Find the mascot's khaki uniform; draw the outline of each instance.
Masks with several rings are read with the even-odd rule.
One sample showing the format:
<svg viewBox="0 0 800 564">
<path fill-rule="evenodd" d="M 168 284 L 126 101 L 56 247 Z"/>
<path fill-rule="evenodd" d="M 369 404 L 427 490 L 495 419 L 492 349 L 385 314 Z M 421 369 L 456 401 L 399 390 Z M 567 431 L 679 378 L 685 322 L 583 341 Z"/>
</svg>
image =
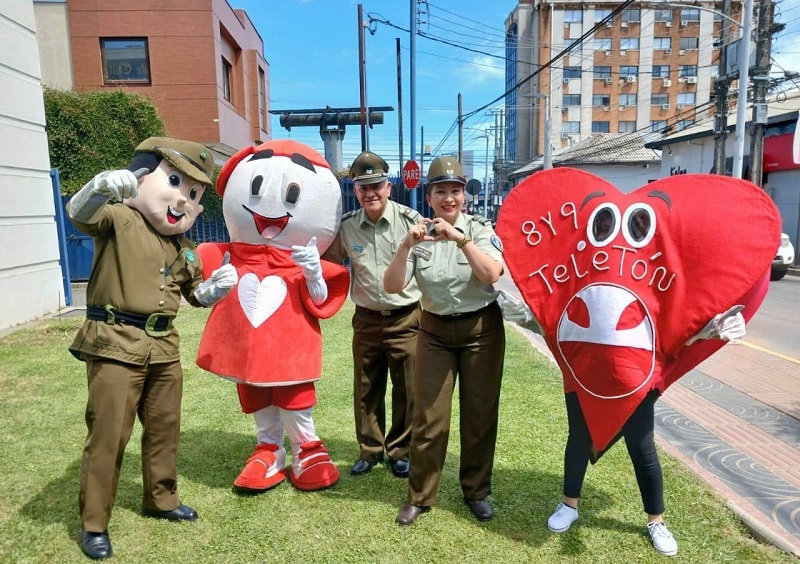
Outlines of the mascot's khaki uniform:
<svg viewBox="0 0 800 564">
<path fill-rule="evenodd" d="M 89 393 L 85 416 L 88 432 L 82 458 L 79 504 L 84 531 L 101 532 L 107 529 L 117 488 L 122 458 L 137 414 L 143 426 L 142 445 L 143 509 L 170 511 L 179 506 L 176 467 L 183 376 L 179 353 L 179 335 L 171 323 L 184 296 L 193 306 L 202 306 L 192 294 L 203 281 L 201 261 L 189 240 L 182 235 L 164 236 L 157 231 L 139 211 L 121 203 L 102 205 L 90 222 L 85 223 L 72 219 L 79 230 L 93 237 L 95 245 L 93 270 L 87 289 L 87 318 L 69 349 L 76 357 L 86 362 Z M 214 161 L 201 145 L 169 139 L 150 138 L 159 140 L 159 148 L 170 155 L 160 155 L 184 174 L 209 185 Z M 161 153 L 144 142 L 136 150 Z M 202 173 L 197 167 L 202 162 Z"/>
</svg>

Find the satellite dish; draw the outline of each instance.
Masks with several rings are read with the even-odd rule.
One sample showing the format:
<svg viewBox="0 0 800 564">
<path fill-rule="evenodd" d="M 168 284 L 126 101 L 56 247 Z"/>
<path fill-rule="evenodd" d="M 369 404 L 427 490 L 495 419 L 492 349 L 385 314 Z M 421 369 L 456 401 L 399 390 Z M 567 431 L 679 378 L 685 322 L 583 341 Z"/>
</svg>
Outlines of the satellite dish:
<svg viewBox="0 0 800 564">
<path fill-rule="evenodd" d="M 471 195 L 476 195 L 480 193 L 481 189 L 481 182 L 477 179 L 472 179 L 467 182 L 466 187 L 466 191 Z"/>
</svg>

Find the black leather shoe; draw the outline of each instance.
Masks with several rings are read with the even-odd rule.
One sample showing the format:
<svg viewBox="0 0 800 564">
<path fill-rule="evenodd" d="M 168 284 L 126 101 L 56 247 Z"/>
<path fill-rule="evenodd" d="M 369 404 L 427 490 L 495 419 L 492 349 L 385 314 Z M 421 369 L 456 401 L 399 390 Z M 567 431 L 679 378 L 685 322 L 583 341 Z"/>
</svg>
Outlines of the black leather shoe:
<svg viewBox="0 0 800 564">
<path fill-rule="evenodd" d="M 494 517 L 492 505 L 486 500 L 465 500 L 471 511 L 478 520 L 483 522 L 491 520 Z"/>
<path fill-rule="evenodd" d="M 426 513 L 430 511 L 430 506 L 418 506 L 408 503 L 401 508 L 401 509 L 397 515 L 396 522 L 398 525 L 405 526 L 411 525 L 422 513 Z"/>
<path fill-rule="evenodd" d="M 362 460 L 358 460 L 353 466 L 350 473 L 354 476 L 362 475 L 370 472 L 377 462 L 373 461 Z"/>
<path fill-rule="evenodd" d="M 390 460 L 391 471 L 395 477 L 400 478 L 409 478 L 410 462 L 407 460 Z"/>
<path fill-rule="evenodd" d="M 109 537 L 107 531 L 100 533 L 82 531 L 81 550 L 90 558 L 96 560 L 101 560 L 111 557 L 113 553 Z"/>
<path fill-rule="evenodd" d="M 195 521 L 198 517 L 197 512 L 193 509 L 182 504 L 170 511 L 162 511 L 144 508 L 142 510 L 142 515 L 146 517 L 165 519 L 172 521 Z"/>
</svg>

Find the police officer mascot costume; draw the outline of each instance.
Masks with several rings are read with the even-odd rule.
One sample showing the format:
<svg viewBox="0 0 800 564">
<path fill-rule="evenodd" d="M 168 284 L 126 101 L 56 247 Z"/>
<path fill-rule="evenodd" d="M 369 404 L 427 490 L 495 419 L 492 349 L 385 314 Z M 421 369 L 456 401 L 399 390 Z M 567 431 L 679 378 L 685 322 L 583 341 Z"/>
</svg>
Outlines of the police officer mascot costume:
<svg viewBox="0 0 800 564">
<path fill-rule="evenodd" d="M 87 286 L 87 317 L 69 350 L 87 365 L 88 397 L 85 418 L 88 430 L 81 463 L 79 505 L 83 530 L 80 548 L 92 559 L 108 558 L 113 554 L 107 529 L 116 492 L 124 452 L 137 414 L 142 424 L 143 516 L 190 522 L 197 518 L 197 512 L 181 503 L 177 490 L 177 456 L 183 376 L 180 360 L 179 337 L 172 323 L 183 297 L 195 307 L 211 306 L 223 298 L 237 283 L 237 271 L 223 260 L 216 264 L 204 282 L 202 261 L 185 235 L 203 209 L 200 200 L 212 182 L 213 160 L 207 148 L 197 143 L 153 136 L 137 146 L 129 169 L 100 172 L 67 203 L 68 216 L 80 231 L 93 237 L 95 249 L 92 273 Z"/>
</svg>

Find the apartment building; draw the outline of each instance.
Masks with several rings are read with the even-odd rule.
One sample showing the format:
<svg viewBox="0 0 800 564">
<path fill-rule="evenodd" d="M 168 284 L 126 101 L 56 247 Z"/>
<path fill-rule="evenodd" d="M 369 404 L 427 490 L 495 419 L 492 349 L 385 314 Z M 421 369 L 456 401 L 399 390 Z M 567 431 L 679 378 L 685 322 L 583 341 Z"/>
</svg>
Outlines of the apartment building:
<svg viewBox="0 0 800 564">
<path fill-rule="evenodd" d="M 169 135 L 206 144 L 213 150 L 220 161 L 242 147 L 271 139 L 269 112 L 269 66 L 263 55 L 263 41 L 245 11 L 233 7 L 225 0 L 125 0 L 34 0 L 43 85 L 82 91 L 121 89 L 141 93 L 152 99 L 164 121 Z"/>
<path fill-rule="evenodd" d="M 544 152 L 545 120 L 549 112 L 551 126 L 550 143 L 555 150 L 570 146 L 596 133 L 664 132 L 679 131 L 713 110 L 714 80 L 718 73 L 721 29 L 725 25 L 729 37 L 738 38 L 739 27 L 720 15 L 722 1 L 709 1 L 700 6 L 635 2 L 609 19 L 613 11 L 622 4 L 618 1 L 521 0 L 506 20 L 506 91 L 513 91 L 506 97 L 505 118 L 505 163 L 523 165 Z M 734 0 L 732 19 L 740 21 L 741 1 Z M 516 89 L 514 87 L 539 69 L 540 73 Z M 567 54 L 549 63 L 568 48 Z"/>
</svg>

